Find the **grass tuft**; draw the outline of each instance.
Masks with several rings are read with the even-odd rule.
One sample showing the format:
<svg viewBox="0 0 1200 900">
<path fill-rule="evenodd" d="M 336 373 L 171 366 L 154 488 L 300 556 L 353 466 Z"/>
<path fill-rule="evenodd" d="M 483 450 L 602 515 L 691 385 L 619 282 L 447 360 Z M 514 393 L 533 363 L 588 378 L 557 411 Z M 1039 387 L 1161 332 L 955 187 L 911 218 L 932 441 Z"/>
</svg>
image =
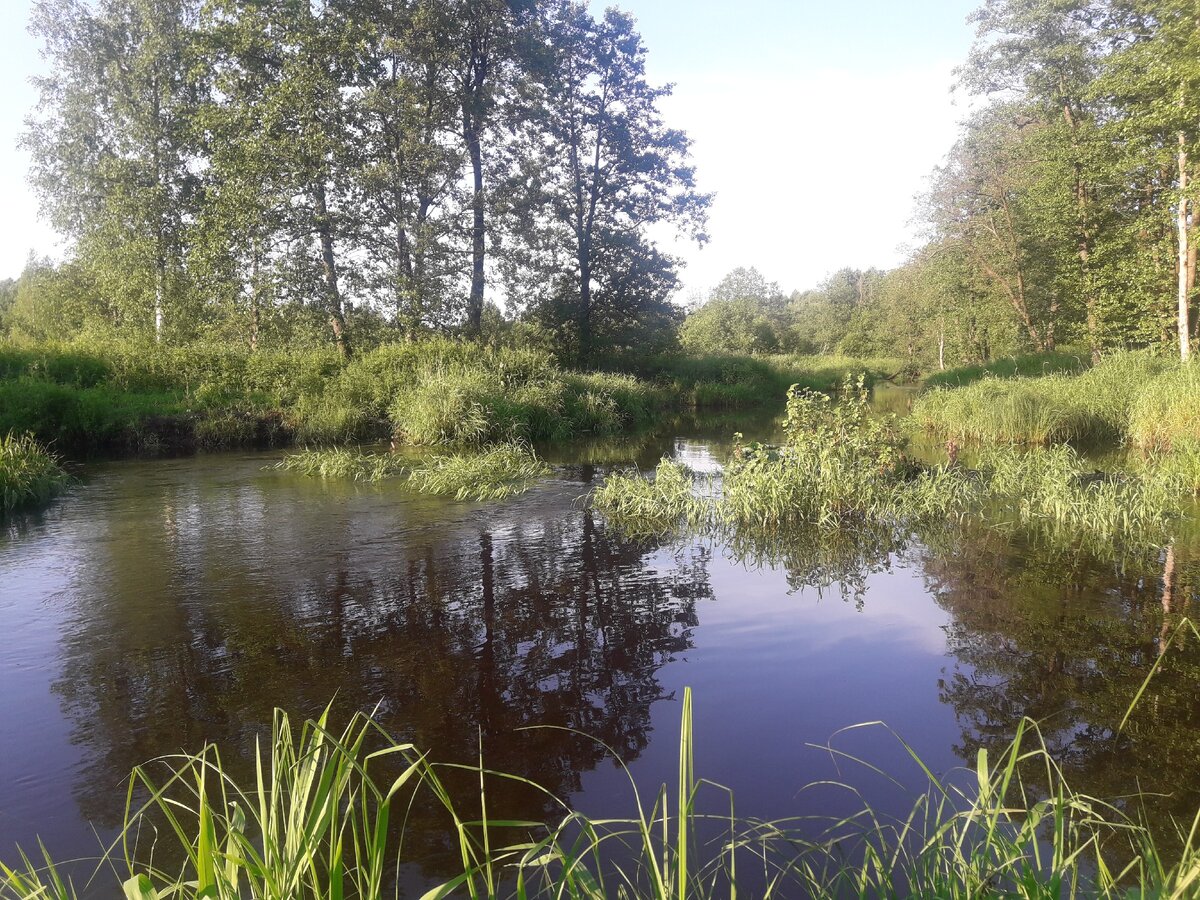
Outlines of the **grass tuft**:
<svg viewBox="0 0 1200 900">
<path fill-rule="evenodd" d="M 324 450 L 306 450 L 286 456 L 275 468 L 316 477 L 350 479 L 363 482 L 374 482 L 403 474 L 408 467 L 402 459 L 392 454 L 374 454 L 346 448 Z"/>
<path fill-rule="evenodd" d="M 20 508 L 45 502 L 63 490 L 69 482 L 69 478 L 52 455 L 30 435 L 18 435 L 10 433 L 0 437 L 0 515 Z"/>
<path fill-rule="evenodd" d="M 551 470 L 527 444 L 510 443 L 490 447 L 474 454 L 453 454 L 434 456 L 410 472 L 407 483 L 421 493 L 448 496 L 461 500 L 485 501 L 505 499 L 525 492 L 539 479 L 549 474 Z"/>
</svg>

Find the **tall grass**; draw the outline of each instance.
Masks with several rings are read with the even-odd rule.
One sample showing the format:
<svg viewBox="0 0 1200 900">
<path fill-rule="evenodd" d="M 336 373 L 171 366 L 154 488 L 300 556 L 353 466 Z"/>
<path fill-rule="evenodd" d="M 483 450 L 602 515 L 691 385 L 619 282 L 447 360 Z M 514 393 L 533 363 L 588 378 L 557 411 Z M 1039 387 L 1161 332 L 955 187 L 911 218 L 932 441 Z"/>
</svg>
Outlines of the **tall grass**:
<svg viewBox="0 0 1200 900">
<path fill-rule="evenodd" d="M 696 527 L 706 521 L 707 509 L 704 500 L 695 493 L 695 475 L 686 466 L 664 458 L 658 465 L 652 478 L 642 477 L 637 471 L 612 473 L 592 494 L 593 505 L 628 533 L 650 535 L 667 533 L 683 523 Z"/>
<path fill-rule="evenodd" d="M 1200 882 L 1200 848 L 1195 839 L 1200 821 L 1176 825 L 1186 840 L 1181 854 L 1168 860 L 1160 851 L 1149 822 L 1125 811 L 1138 808 L 1136 798 L 1110 802 L 1073 791 L 1034 721 L 1022 720 L 1009 746 L 995 756 L 978 750 L 971 769 L 939 776 L 905 743 L 879 723 L 860 724 L 901 745 L 926 780 L 907 813 L 895 818 L 878 812 L 849 784 L 823 783 L 860 800 L 860 808 L 841 818 L 817 809 L 789 820 L 763 821 L 738 817 L 732 793 L 696 773 L 691 690 L 682 697 L 676 782 L 645 798 L 630 776 L 630 816 L 595 820 L 558 802 L 563 816 L 550 824 L 508 819 L 488 805 L 488 779 L 527 780 L 474 766 L 438 766 L 411 744 L 394 741 L 369 716 L 355 715 L 344 729 L 333 728 L 329 711 L 296 730 L 285 713 L 277 711 L 269 741 L 256 743 L 251 779 L 235 779 L 216 746 L 135 768 L 127 793 L 125 830 L 101 860 L 85 888 L 115 891 L 119 885 L 130 899 L 187 898 L 287 900 L 376 900 L 392 894 L 405 857 L 404 810 L 420 794 L 444 810 L 448 838 L 458 854 L 461 871 L 429 889 L 426 899 L 454 895 L 475 898 L 634 898 L 686 900 L 722 897 L 850 897 L 1191 898 Z M 22 855 L 11 865 L 0 864 L 0 899 L 76 898 L 81 892 L 44 850 L 38 858 Z M 459 797 L 442 775 L 451 769 L 470 774 L 479 784 L 477 796 Z M 827 748 L 842 769 L 855 765 L 877 774 L 879 770 L 830 744 Z M 137 839 L 158 832 L 153 856 Z"/>
<path fill-rule="evenodd" d="M 31 436 L 8 433 L 0 437 L 0 516 L 21 507 L 44 502 L 60 492 L 69 483 L 69 478 L 53 456 Z"/>
<path fill-rule="evenodd" d="M 956 367 L 930 374 L 924 381 L 926 387 L 960 387 L 987 378 L 1035 377 L 1053 374 L 1077 374 L 1085 370 L 1090 362 L 1085 352 L 1048 351 L 1039 353 L 1002 358 L 979 364 Z"/>
<path fill-rule="evenodd" d="M 279 469 L 316 477 L 349 479 L 366 482 L 375 482 L 402 474 L 409 468 L 405 460 L 391 453 L 365 453 L 359 450 L 347 448 L 321 450 L 306 450 L 288 455 L 275 466 Z"/>
<path fill-rule="evenodd" d="M 919 426 L 958 441 L 986 443 L 1045 444 L 1069 442 L 1082 443 L 1122 439 L 1129 430 L 1131 413 L 1147 386 L 1173 370 L 1175 364 L 1166 359 L 1141 351 L 1113 354 L 1094 367 L 1078 375 L 1061 374 L 1035 378 L 987 378 L 960 388 L 932 390 L 919 398 L 913 409 L 913 419 Z"/>
<path fill-rule="evenodd" d="M 1139 393 L 1130 411 L 1129 436 L 1134 445 L 1143 450 L 1171 451 L 1180 446 L 1200 442 L 1200 366 L 1191 362 L 1167 372 L 1147 384 Z"/>
<path fill-rule="evenodd" d="M 527 444 L 509 443 L 490 447 L 476 453 L 438 455 L 413 468 L 408 477 L 408 485 L 422 493 L 451 496 L 456 499 L 481 501 L 505 499 L 527 491 L 539 479 L 549 474 L 551 470 Z"/>
</svg>

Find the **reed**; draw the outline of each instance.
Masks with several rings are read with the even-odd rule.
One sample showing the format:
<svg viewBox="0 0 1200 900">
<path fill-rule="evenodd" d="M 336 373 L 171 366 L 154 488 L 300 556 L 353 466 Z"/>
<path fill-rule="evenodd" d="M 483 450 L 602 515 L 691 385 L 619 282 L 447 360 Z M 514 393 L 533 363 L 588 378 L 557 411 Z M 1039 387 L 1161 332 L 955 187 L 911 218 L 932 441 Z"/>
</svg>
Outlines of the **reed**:
<svg viewBox="0 0 1200 900">
<path fill-rule="evenodd" d="M 69 482 L 69 478 L 53 455 L 29 435 L 8 434 L 0 436 L 0 515 L 28 506 L 45 502 L 63 490 Z"/>
<path fill-rule="evenodd" d="M 479 765 L 439 766 L 411 745 L 393 740 L 371 717 L 357 714 L 342 729 L 332 727 L 330 711 L 296 729 L 286 713 L 277 710 L 269 740 L 255 744 L 252 778 L 238 781 L 214 745 L 135 768 L 126 795 L 125 828 L 82 889 L 43 851 L 0 866 L 0 898 L 72 900 L 85 892 L 122 890 L 130 900 L 177 898 L 292 900 L 376 900 L 391 895 L 405 857 L 404 810 L 420 794 L 445 811 L 449 842 L 458 852 L 462 871 L 432 886 L 424 898 L 629 898 L 633 900 L 702 900 L 719 897 L 777 897 L 1100 898 L 1192 898 L 1200 881 L 1199 821 L 1174 825 L 1185 838 L 1182 852 L 1166 858 L 1149 823 L 1126 810 L 1138 810 L 1137 797 L 1110 802 L 1073 791 L 1034 721 L 1022 720 L 1010 744 L 995 756 L 981 748 L 968 769 L 937 776 L 910 746 L 879 722 L 842 730 L 824 748 L 845 769 L 879 770 L 835 746 L 839 734 L 866 728 L 900 744 L 926 780 L 907 813 L 893 818 L 874 810 L 849 783 L 821 783 L 859 800 L 859 808 L 845 817 L 829 816 L 817 808 L 785 820 L 763 821 L 738 817 L 732 793 L 696 774 L 692 691 L 683 690 L 675 781 L 644 797 L 630 775 L 630 816 L 596 820 L 557 801 L 562 818 L 546 823 L 506 819 L 488 806 L 487 779 L 507 778 L 542 790 L 519 776 L 497 773 Z M 478 796 L 463 798 L 448 787 L 448 770 L 463 771 L 479 783 Z M 138 837 L 158 833 L 152 853 Z M 483 814 L 464 814 L 464 800 Z"/>
<path fill-rule="evenodd" d="M 707 520 L 708 512 L 705 500 L 696 494 L 696 476 L 686 466 L 665 458 L 659 462 L 652 478 L 645 477 L 635 470 L 610 474 L 592 494 L 592 505 L 630 535 L 653 535 L 669 533 L 683 523 L 698 528 Z"/>
<path fill-rule="evenodd" d="M 476 453 L 436 455 L 411 470 L 408 476 L 408 485 L 422 493 L 447 496 L 460 500 L 488 501 L 505 499 L 526 492 L 539 480 L 550 473 L 550 467 L 526 444 L 514 442 L 490 447 Z"/>
</svg>

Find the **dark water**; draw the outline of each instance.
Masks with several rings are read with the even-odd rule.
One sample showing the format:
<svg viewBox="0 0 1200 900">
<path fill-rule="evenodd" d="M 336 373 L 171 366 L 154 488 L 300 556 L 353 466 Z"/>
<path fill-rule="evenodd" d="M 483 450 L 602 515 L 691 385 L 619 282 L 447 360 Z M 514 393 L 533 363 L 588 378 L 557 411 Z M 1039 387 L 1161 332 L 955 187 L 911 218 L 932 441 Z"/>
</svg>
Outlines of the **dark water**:
<svg viewBox="0 0 1200 900">
<path fill-rule="evenodd" d="M 826 540 L 804 535 L 731 547 L 696 538 L 634 542 L 613 531 L 581 499 L 611 466 L 634 461 L 647 468 L 669 453 L 700 469 L 719 466 L 735 429 L 763 435 L 769 423 L 718 422 L 657 436 L 558 451 L 554 476 L 520 498 L 490 506 L 413 497 L 394 483 L 375 487 L 316 480 L 268 469 L 276 455 L 244 454 L 97 465 L 70 497 L 0 533 L 0 859 L 40 836 L 56 857 L 91 856 L 122 819 L 125 779 L 135 763 L 216 740 L 233 756 L 247 752 L 278 706 L 301 715 L 315 715 L 336 695 L 339 710 L 380 708 L 386 726 L 444 760 L 484 758 L 489 767 L 524 774 L 595 816 L 631 812 L 626 778 L 596 744 L 558 730 L 517 731 L 525 725 L 569 725 L 616 747 L 644 787 L 674 778 L 681 690 L 695 689 L 697 771 L 732 788 L 742 815 L 774 818 L 853 808 L 848 796 L 801 789 L 819 777 L 852 781 L 883 809 L 903 810 L 912 799 L 864 770 L 833 766 L 824 742 L 866 758 L 914 789 L 925 783 L 904 749 L 880 726 L 835 734 L 851 724 L 881 720 L 898 731 L 936 773 L 972 762 L 979 746 L 1001 749 L 1023 716 L 1038 718 L 1076 789 L 1105 796 L 1160 790 L 1156 811 L 1191 816 L 1200 795 L 1200 656 L 1191 640 L 1172 648 L 1130 726 L 1118 735 L 1117 726 L 1177 620 L 1190 610 L 1197 578 L 1187 546 L 1174 548 L 1164 592 L 1165 553 L 1138 559 L 1098 558 L 987 526 L 948 529 L 900 541 L 857 534 Z M 500 788 L 492 811 L 535 819 L 548 811 L 531 794 Z M 433 828 L 418 845 L 437 868 L 438 842 Z"/>
</svg>

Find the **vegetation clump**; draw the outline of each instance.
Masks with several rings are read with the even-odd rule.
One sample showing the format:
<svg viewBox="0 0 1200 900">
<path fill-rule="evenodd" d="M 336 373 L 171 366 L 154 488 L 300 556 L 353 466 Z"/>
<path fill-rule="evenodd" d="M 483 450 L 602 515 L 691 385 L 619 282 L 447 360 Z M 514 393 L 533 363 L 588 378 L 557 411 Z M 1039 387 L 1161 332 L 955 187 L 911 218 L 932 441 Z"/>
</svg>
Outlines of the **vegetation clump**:
<svg viewBox="0 0 1200 900">
<path fill-rule="evenodd" d="M 421 493 L 450 496 L 458 500 L 484 501 L 505 499 L 525 492 L 539 479 L 549 474 L 551 468 L 527 445 L 514 442 L 492 446 L 476 453 L 438 455 L 413 468 L 408 477 L 408 484 Z"/>
<path fill-rule="evenodd" d="M 913 407 L 913 421 L 925 429 L 962 442 L 1026 444 L 1081 443 L 1122 439 L 1129 433 L 1131 416 L 1146 389 L 1177 368 L 1171 361 L 1147 352 L 1116 353 L 1078 375 L 1059 374 L 1033 378 L 986 378 L 959 388 L 934 390 L 922 396 Z"/>
<path fill-rule="evenodd" d="M 275 468 L 305 475 L 326 478 L 342 478 L 365 482 L 375 482 L 403 474 L 409 466 L 399 457 L 389 453 L 369 453 L 347 448 L 306 450 L 286 456 Z"/>
<path fill-rule="evenodd" d="M 69 482 L 69 478 L 53 456 L 31 436 L 8 433 L 0 437 L 0 515 L 22 507 L 44 502 L 63 490 Z"/>
<path fill-rule="evenodd" d="M 630 533 L 659 534 L 672 530 L 682 522 L 695 526 L 703 524 L 707 514 L 706 503 L 695 493 L 695 475 L 690 469 L 679 463 L 665 458 L 659 462 L 652 479 L 644 477 L 636 471 L 615 473 L 608 476 L 602 485 L 593 492 L 592 499 L 594 506 Z"/>
</svg>

